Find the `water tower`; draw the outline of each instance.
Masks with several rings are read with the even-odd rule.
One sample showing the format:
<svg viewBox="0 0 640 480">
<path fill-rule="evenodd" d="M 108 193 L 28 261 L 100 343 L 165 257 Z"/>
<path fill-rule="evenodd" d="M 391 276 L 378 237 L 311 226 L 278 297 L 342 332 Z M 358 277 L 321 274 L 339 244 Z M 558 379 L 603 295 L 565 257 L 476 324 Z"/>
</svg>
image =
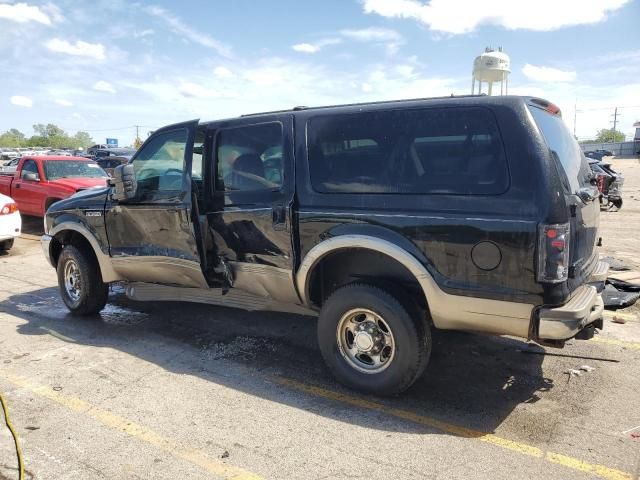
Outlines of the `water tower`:
<svg viewBox="0 0 640 480">
<path fill-rule="evenodd" d="M 508 76 L 510 72 L 510 59 L 508 55 L 502 51 L 502 46 L 496 51 L 487 46 L 484 53 L 474 59 L 474 63 L 472 77 L 472 89 L 471 93 L 474 94 L 475 90 L 476 80 L 478 83 L 478 94 L 482 93 L 482 86 L 484 81 L 488 87 L 487 95 L 492 95 L 492 91 L 493 83 L 500 82 L 500 95 L 506 95 L 508 92 Z"/>
</svg>

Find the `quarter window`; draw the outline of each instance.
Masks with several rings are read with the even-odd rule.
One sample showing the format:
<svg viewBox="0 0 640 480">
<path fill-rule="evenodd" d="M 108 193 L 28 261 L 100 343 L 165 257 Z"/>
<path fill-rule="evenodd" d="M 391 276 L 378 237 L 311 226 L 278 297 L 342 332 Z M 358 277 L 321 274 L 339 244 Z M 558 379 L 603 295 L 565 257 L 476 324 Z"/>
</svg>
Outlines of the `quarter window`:
<svg viewBox="0 0 640 480">
<path fill-rule="evenodd" d="M 282 124 L 277 122 L 238 127 L 222 130 L 217 135 L 217 189 L 231 192 L 239 191 L 274 190 L 281 188 L 283 177 L 283 135 Z"/>
<path fill-rule="evenodd" d="M 317 116 L 307 123 L 308 152 L 312 186 L 316 191 L 326 193 L 409 193 L 432 194 L 501 194 L 508 188 L 508 170 L 504 151 L 496 122 L 491 112 L 483 108 L 445 108 L 437 109 L 379 111 L 333 116 Z"/>
</svg>

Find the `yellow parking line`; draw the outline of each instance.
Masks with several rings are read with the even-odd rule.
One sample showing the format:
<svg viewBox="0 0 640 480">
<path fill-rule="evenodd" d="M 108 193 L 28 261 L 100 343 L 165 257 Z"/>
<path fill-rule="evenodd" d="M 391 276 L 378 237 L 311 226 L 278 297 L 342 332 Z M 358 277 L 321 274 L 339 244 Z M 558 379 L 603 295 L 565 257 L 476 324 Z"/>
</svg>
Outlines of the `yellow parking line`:
<svg viewBox="0 0 640 480">
<path fill-rule="evenodd" d="M 600 336 L 596 336 L 591 340 L 600 343 L 620 346 L 633 349 L 640 349 L 640 343 L 634 342 L 629 342 L 613 338 Z"/>
<path fill-rule="evenodd" d="M 6 380 L 35 394 L 53 401 L 71 410 L 88 416 L 104 425 L 114 429 L 159 448 L 169 453 L 173 456 L 182 459 L 198 466 L 210 473 L 228 480 L 262 480 L 262 477 L 241 468 L 230 465 L 220 460 L 210 458 L 207 454 L 199 450 L 183 447 L 176 442 L 157 433 L 141 425 L 77 398 L 57 392 L 50 387 L 37 385 L 24 378 L 3 371 L 0 376 Z"/>
<path fill-rule="evenodd" d="M 628 473 L 601 465 L 588 463 L 575 458 L 552 452 L 545 452 L 541 449 L 527 444 L 502 438 L 494 435 L 445 422 L 409 411 L 395 408 L 379 403 L 311 385 L 280 377 L 272 377 L 275 382 L 290 388 L 335 401 L 383 413 L 465 438 L 472 438 L 525 455 L 546 460 L 551 463 L 558 464 L 571 469 L 591 474 L 607 480 L 632 480 L 632 475 Z"/>
</svg>

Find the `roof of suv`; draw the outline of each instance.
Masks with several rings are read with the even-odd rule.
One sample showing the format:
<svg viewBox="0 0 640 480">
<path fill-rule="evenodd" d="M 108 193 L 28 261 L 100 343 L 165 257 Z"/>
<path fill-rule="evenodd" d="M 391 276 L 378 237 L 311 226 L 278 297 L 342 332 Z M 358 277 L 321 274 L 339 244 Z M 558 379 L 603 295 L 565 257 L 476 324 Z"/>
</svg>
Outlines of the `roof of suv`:
<svg viewBox="0 0 640 480">
<path fill-rule="evenodd" d="M 552 112 L 560 115 L 560 110 L 549 101 L 531 96 L 489 96 L 485 94 L 478 95 L 453 95 L 441 97 L 431 97 L 411 99 L 391 100 L 346 104 L 311 107 L 299 106 L 288 109 L 246 114 L 231 118 L 210 120 L 201 122 L 202 125 L 216 122 L 227 121 L 240 118 L 268 116 L 288 113 L 294 115 L 306 115 L 310 112 L 335 113 L 356 113 L 364 110 L 393 107 L 406 108 L 412 108 L 430 105 L 445 104 L 450 106 L 457 105 L 512 105 L 525 103 L 534 105 L 544 108 L 553 108 Z"/>
</svg>

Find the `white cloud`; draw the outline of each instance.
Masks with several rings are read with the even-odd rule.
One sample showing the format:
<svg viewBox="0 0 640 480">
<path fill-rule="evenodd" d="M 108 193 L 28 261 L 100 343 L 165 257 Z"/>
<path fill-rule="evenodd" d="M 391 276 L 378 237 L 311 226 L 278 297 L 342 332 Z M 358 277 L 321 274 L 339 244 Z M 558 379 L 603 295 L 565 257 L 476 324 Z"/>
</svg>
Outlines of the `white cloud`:
<svg viewBox="0 0 640 480">
<path fill-rule="evenodd" d="M 370 27 L 369 28 L 359 29 L 349 29 L 341 30 L 340 34 L 349 39 L 362 42 L 385 43 L 389 53 L 395 53 L 404 42 L 404 37 L 394 30 L 384 28 Z"/>
<path fill-rule="evenodd" d="M 0 6 L 0 17 L 9 20 L 20 23 L 35 22 L 50 26 L 52 23 L 50 16 L 42 9 L 37 6 L 32 6 L 25 3 L 8 4 L 2 3 Z"/>
<path fill-rule="evenodd" d="M 185 82 L 180 85 L 179 90 L 180 94 L 186 97 L 199 98 L 212 98 L 219 97 L 220 93 L 216 90 L 207 88 L 199 84 L 191 82 Z"/>
<path fill-rule="evenodd" d="M 296 44 L 291 47 L 295 51 L 303 53 L 315 53 L 319 51 L 321 48 L 317 46 L 309 43 L 299 43 L 301 44 Z"/>
<path fill-rule="evenodd" d="M 73 106 L 73 103 L 70 101 L 63 99 L 57 99 L 54 101 L 57 105 L 65 107 L 69 107 Z"/>
<path fill-rule="evenodd" d="M 105 48 L 101 43 L 94 44 L 82 41 L 77 41 L 74 43 L 57 38 L 53 38 L 45 43 L 46 48 L 54 52 L 67 54 L 69 55 L 93 58 L 97 60 L 103 60 L 105 57 Z"/>
<path fill-rule="evenodd" d="M 360 87 L 363 93 L 371 93 L 374 89 L 372 85 L 368 83 L 364 82 L 365 83 L 362 83 Z"/>
<path fill-rule="evenodd" d="M 146 11 L 152 15 L 164 21 L 174 33 L 188 40 L 198 44 L 215 50 L 221 55 L 227 57 L 231 57 L 231 48 L 227 45 L 217 40 L 211 36 L 205 33 L 197 31 L 186 24 L 179 18 L 173 15 L 165 9 L 157 6 L 146 7 Z"/>
<path fill-rule="evenodd" d="M 475 0 L 431 0 L 425 3 L 415 0 L 363 0 L 364 13 L 373 13 L 386 17 L 407 18 L 416 20 L 428 26 L 431 30 L 452 34 L 462 34 L 472 32 L 482 25 L 498 25 L 510 30 L 522 29 L 540 31 L 549 31 L 568 26 L 595 23 L 605 20 L 608 13 L 620 8 L 630 0 L 539 0 L 525 4 L 519 1 L 509 0 L 487 0 L 482 2 Z"/>
<path fill-rule="evenodd" d="M 308 54 L 316 53 L 326 46 L 339 44 L 343 41 L 338 38 L 326 38 L 314 43 L 301 43 L 293 45 L 292 48 L 295 51 L 302 53 L 310 53 Z"/>
<path fill-rule="evenodd" d="M 97 91 L 115 94 L 116 92 L 115 88 L 109 83 L 105 81 L 101 80 L 95 83 L 92 88 Z"/>
<path fill-rule="evenodd" d="M 573 82 L 576 78 L 576 71 L 566 71 L 550 67 L 540 66 L 535 66 L 527 63 L 522 69 L 522 73 L 531 80 L 538 82 Z"/>
<path fill-rule="evenodd" d="M 32 99 L 28 97 L 17 95 L 15 96 L 10 97 L 10 102 L 14 105 L 24 107 L 28 107 L 26 108 L 32 107 L 33 103 Z"/>
<path fill-rule="evenodd" d="M 219 78 L 230 78 L 234 77 L 234 73 L 230 70 L 227 68 L 223 66 L 219 66 L 214 69 L 214 75 L 218 77 Z"/>
</svg>

